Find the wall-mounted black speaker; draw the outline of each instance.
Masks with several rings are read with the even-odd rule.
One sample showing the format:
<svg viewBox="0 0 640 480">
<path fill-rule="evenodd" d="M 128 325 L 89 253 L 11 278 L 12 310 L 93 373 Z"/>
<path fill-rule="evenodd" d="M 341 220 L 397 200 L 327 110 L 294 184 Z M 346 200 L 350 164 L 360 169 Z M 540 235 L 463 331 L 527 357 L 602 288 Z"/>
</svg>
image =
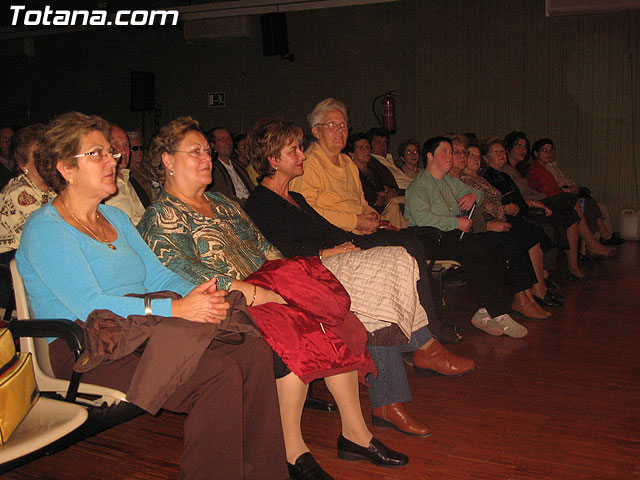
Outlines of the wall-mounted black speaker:
<svg viewBox="0 0 640 480">
<path fill-rule="evenodd" d="M 263 44 L 263 56 L 287 55 L 289 52 L 286 17 L 286 13 L 270 13 L 261 15 L 262 36 Z"/>
<path fill-rule="evenodd" d="M 131 71 L 131 111 L 152 111 L 155 107 L 155 74 L 151 72 L 141 72 Z"/>
</svg>

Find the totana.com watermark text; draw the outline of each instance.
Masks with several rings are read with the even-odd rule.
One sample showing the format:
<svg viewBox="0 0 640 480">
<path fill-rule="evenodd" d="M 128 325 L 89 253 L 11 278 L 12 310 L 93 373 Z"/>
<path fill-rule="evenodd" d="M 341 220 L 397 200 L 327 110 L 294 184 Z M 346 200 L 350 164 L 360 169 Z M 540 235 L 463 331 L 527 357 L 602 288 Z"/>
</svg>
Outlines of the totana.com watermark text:
<svg viewBox="0 0 640 480">
<path fill-rule="evenodd" d="M 179 14 L 178 10 L 120 10 L 110 16 L 106 10 L 53 10 L 48 5 L 42 10 L 27 10 L 25 5 L 13 5 L 9 7 L 13 12 L 12 25 L 37 26 L 73 26 L 77 25 L 106 26 L 114 25 L 121 26 L 172 25 L 177 25 Z"/>
</svg>

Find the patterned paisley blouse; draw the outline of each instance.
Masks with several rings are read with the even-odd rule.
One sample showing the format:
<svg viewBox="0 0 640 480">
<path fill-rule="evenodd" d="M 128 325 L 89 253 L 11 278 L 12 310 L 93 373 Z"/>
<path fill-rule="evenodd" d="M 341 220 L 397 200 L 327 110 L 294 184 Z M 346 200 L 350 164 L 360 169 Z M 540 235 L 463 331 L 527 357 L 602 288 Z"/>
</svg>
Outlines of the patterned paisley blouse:
<svg viewBox="0 0 640 480">
<path fill-rule="evenodd" d="M 482 177 L 469 175 L 463 171 L 460 175 L 460 180 L 473 188 L 480 190 L 485 193 L 485 201 L 481 207 L 482 212 L 496 220 L 504 221 L 506 218 L 505 208 L 502 204 L 502 196 L 501 192 L 491 185 L 487 180 Z"/>
<path fill-rule="evenodd" d="M 219 193 L 205 193 L 214 213 L 214 218 L 206 217 L 175 197 L 163 190 L 152 205 L 147 209 L 137 228 L 144 239 L 165 266 L 191 282 L 199 284 L 218 274 L 217 288 L 228 290 L 233 279 L 243 280 L 249 275 L 259 269 L 266 261 L 282 258 L 280 252 L 270 244 L 254 225 L 238 204 Z"/>
<path fill-rule="evenodd" d="M 30 180 L 26 174 L 22 173 L 9 181 L 0 195 L 0 253 L 16 249 L 19 247 L 22 230 L 26 221 L 31 214 L 56 196 L 54 192 L 50 190 L 46 192 L 42 191 L 37 185 Z"/>
</svg>

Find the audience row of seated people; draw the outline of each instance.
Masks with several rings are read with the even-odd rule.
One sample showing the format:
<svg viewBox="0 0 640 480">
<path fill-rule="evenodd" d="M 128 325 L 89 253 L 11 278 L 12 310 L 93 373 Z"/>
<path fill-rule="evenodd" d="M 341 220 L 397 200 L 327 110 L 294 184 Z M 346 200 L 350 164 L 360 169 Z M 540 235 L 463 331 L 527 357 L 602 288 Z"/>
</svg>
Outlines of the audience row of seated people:
<svg viewBox="0 0 640 480">
<path fill-rule="evenodd" d="M 16 256 L 35 317 L 78 319 L 101 340 L 114 340 L 101 311 L 107 310 L 122 325 L 144 325 L 145 338 L 120 336 L 105 360 L 97 355 L 83 380 L 127 391 L 128 400 L 155 414 L 160 408 L 185 413 L 182 477 L 188 478 L 270 478 L 331 479 L 312 456 L 302 437 L 300 422 L 309 382 L 323 377 L 338 406 L 343 426 L 336 445 L 340 459 L 367 460 L 382 466 L 404 466 L 409 459 L 376 439 L 368 428 L 359 403 L 358 380 L 368 386 L 374 427 L 391 427 L 409 435 L 428 436 L 430 430 L 404 409 L 412 399 L 402 355 L 411 352 L 413 367 L 418 375 L 462 376 L 476 368 L 473 360 L 457 357 L 441 344 L 461 341 L 460 330 L 437 317 L 426 263 L 439 241 L 438 257 L 459 260 L 469 275 L 479 308 L 471 323 L 490 334 L 523 337 L 528 331 L 509 315 L 514 310 L 526 318 L 547 319 L 551 314 L 542 307 L 562 304 L 545 286 L 542 253 L 553 245 L 541 228 L 524 211 L 529 207 L 545 209 L 535 219 L 559 217 L 550 223 L 562 232 L 569 252 L 577 251 L 578 213 L 568 197 L 558 201 L 558 214 L 536 200 L 525 200 L 517 189 L 478 175 L 481 153 L 491 169 L 493 158 L 506 158 L 500 142 L 480 145 L 460 136 L 431 138 L 422 149 L 424 170 L 417 139 L 400 144 L 398 165 L 388 151 L 388 135 L 379 128 L 349 137 L 347 106 L 334 99 L 325 99 L 307 117 L 315 141 L 303 152 L 303 129 L 288 121 L 264 118 L 234 143 L 227 128 L 213 128 L 206 137 L 195 120 L 182 116 L 158 130 L 144 156 L 142 138 L 96 117 L 73 112 L 56 117 L 49 125 L 28 127 L 16 133 L 14 157 L 24 172 L 10 182 L 28 185 L 33 202 L 17 209 L 21 218 L 10 251 L 21 245 Z M 57 377 L 69 378 L 75 362 L 59 339 L 50 343 L 50 356 Z M 584 278 L 576 259 L 568 268 L 576 278 Z M 10 184 L 5 190 L 0 222 L 4 222 Z M 466 216 L 474 202 L 482 213 L 469 220 Z M 591 243 L 591 253 L 608 254 L 605 246 Z M 380 217 L 393 206 L 392 224 Z M 142 356 L 133 351 L 149 338 Z M 126 214 L 111 204 L 122 194 L 119 204 Z M 134 196 L 147 210 L 137 208 Z"/>
</svg>

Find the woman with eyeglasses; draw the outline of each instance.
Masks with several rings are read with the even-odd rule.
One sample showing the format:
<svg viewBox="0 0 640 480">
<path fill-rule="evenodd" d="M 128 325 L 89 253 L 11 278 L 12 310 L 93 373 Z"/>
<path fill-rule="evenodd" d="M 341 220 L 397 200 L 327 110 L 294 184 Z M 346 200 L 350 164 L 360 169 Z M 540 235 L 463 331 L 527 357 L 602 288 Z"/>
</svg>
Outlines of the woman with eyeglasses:
<svg viewBox="0 0 640 480">
<path fill-rule="evenodd" d="M 482 149 L 483 157 L 487 164 L 481 175 L 502 194 L 502 202 L 510 215 L 525 218 L 530 218 L 534 221 L 549 224 L 554 230 L 554 240 L 557 246 L 566 251 L 569 278 L 580 283 L 590 282 L 578 264 L 578 229 L 579 217 L 570 201 L 565 198 L 535 200 L 540 194 L 532 190 L 526 181 L 514 167 L 507 160 L 507 153 L 502 139 L 494 136 L 489 138 L 483 142 Z M 535 209 L 545 213 L 542 215 L 530 214 Z M 521 185 L 525 190 L 521 190 Z"/>
<path fill-rule="evenodd" d="M 83 374 L 82 381 L 118 389 L 126 393 L 129 401 L 154 414 L 161 408 L 187 415 L 184 422 L 184 450 L 180 461 L 182 478 L 270 479 L 279 480 L 287 476 L 276 392 L 273 382 L 272 351 L 262 339 L 247 334 L 242 345 L 211 340 L 220 323 L 244 315 L 238 310 L 229 311 L 230 301 L 236 297 L 216 288 L 215 281 L 191 283 L 165 268 L 146 244 L 123 212 L 99 202 L 115 192 L 116 154 L 108 141 L 109 124 L 99 117 L 70 112 L 57 117 L 49 124 L 36 160 L 39 174 L 59 196 L 31 215 L 25 226 L 16 259 L 28 296 L 30 309 L 35 318 L 77 319 L 92 326 L 85 334 L 93 336 L 99 346 L 97 361 L 105 360 Z M 62 340 L 56 339 L 48 347 L 55 377 L 69 379 L 76 360 Z M 142 355 L 133 350 L 148 338 Z M 169 291 L 179 294 L 152 296 L 150 292 Z"/>
<path fill-rule="evenodd" d="M 401 353 L 411 353 L 417 375 L 438 374 L 449 376 L 459 376 L 474 370 L 474 361 L 455 356 L 434 339 L 418 304 L 415 279 L 416 271 L 415 261 L 402 247 L 381 247 L 365 250 L 355 247 L 351 240 L 352 235 L 332 225 L 310 207 L 301 194 L 289 191 L 289 184 L 292 179 L 302 174 L 305 155 L 301 149 L 302 129 L 290 121 L 264 118 L 252 127 L 247 138 L 250 157 L 262 179 L 247 201 L 245 209 L 267 239 L 287 257 L 318 256 L 345 286 L 352 298 L 351 308 L 366 326 L 369 338 L 367 347 L 377 366 L 378 376 L 367 378 L 374 426 L 392 427 L 408 435 L 426 436 L 430 431 L 407 413 L 405 404 L 411 401 L 411 393 Z M 429 324 L 436 322 L 437 313 L 433 310 L 426 310 Z"/>
<path fill-rule="evenodd" d="M 612 234 L 605 222 L 600 205 L 597 201 L 592 198 L 591 193 L 586 187 L 579 188 L 576 183 L 566 177 L 555 162 L 555 149 L 553 141 L 547 138 L 542 138 L 534 142 L 532 149 L 532 163 L 527 175 L 527 180 L 532 187 L 548 196 L 566 192 L 575 195 L 580 199 L 578 202 L 590 232 L 594 234 L 599 232 L 601 236 L 600 244 L 606 245 L 620 245 L 624 240 Z M 597 255 L 593 257 L 587 255 L 583 258 L 597 258 Z"/>
<path fill-rule="evenodd" d="M 533 282 L 532 286 L 539 286 L 540 282 L 544 282 L 542 275 L 542 252 L 540 248 L 540 239 L 542 235 L 533 235 L 530 229 L 523 233 L 522 225 L 512 230 L 513 225 L 506 221 L 500 221 L 484 222 L 484 215 L 487 203 L 486 198 L 480 207 L 482 212 L 476 211 L 473 217 L 474 223 L 474 233 L 486 233 L 493 241 L 502 245 L 500 250 L 509 252 L 509 257 L 516 258 L 529 269 L 525 257 L 529 255 L 530 262 L 538 279 L 538 283 Z M 510 308 L 527 318 L 541 319 L 548 318 L 552 315 L 534 300 L 536 293 L 530 288 L 514 292 L 514 301 Z M 466 136 L 457 134 L 448 134 L 447 136 L 451 141 L 453 148 L 453 159 L 452 166 L 446 175 L 460 179 L 467 165 L 470 152 L 468 146 L 470 141 Z M 464 181 L 462 182 L 486 194 L 485 189 L 478 185 L 473 185 Z M 506 220 L 503 215 L 501 220 Z M 517 264 L 513 260 L 511 264 Z"/>
<path fill-rule="evenodd" d="M 591 232 L 580 208 L 577 203 L 577 196 L 573 194 L 564 192 L 561 188 L 546 189 L 541 181 L 538 185 L 535 180 L 529 181 L 529 172 L 532 167 L 535 175 L 541 173 L 540 165 L 529 164 L 530 154 L 530 142 L 523 132 L 513 131 L 504 137 L 504 147 L 507 153 L 507 161 L 503 169 L 518 185 L 525 199 L 540 201 L 544 206 L 552 211 L 564 211 L 569 208 L 573 209 L 579 218 L 578 229 L 579 235 L 592 253 L 605 256 L 611 254 L 611 249 L 606 246 L 599 244 Z M 579 283 L 583 281 L 579 275 L 574 275 L 569 278 Z M 548 188 L 550 182 L 545 184 Z"/>
<path fill-rule="evenodd" d="M 470 187 L 448 173 L 454 163 L 452 142 L 448 137 L 440 136 L 427 140 L 422 149 L 427 166 L 410 185 L 406 192 L 406 211 L 410 228 L 429 226 L 441 230 L 441 243 L 437 257 L 454 259 L 461 263 L 471 278 L 471 284 L 479 308 L 471 320 L 473 325 L 492 335 L 507 335 L 518 338 L 527 335 L 527 329 L 513 320 L 509 313 L 512 309 L 520 311 L 529 318 L 545 318 L 530 307 L 526 292 L 535 282 L 535 273 L 527 256 L 502 238 L 486 234 L 471 232 L 472 221 L 468 215 L 474 204 L 481 206 L 484 201 L 484 194 L 480 190 Z"/>
<path fill-rule="evenodd" d="M 516 216 L 519 210 L 516 204 L 502 205 L 502 194 L 478 173 L 481 165 L 480 141 L 470 138 L 467 148 L 469 153 L 465 167 L 458 177 L 461 181 L 474 188 L 481 190 L 485 195 L 485 200 L 481 207 L 487 231 L 500 232 L 508 232 L 509 240 L 516 243 L 528 253 L 538 281 L 532 287 L 530 294 L 541 307 L 562 306 L 562 299 L 548 291 L 544 281 L 544 271 L 543 258 L 544 252 L 551 247 L 551 242 L 542 229 L 521 217 Z"/>
<path fill-rule="evenodd" d="M 305 151 L 306 159 L 303 174 L 292 179 L 289 186 L 290 190 L 300 193 L 312 208 L 334 226 L 351 233 L 352 243 L 362 249 L 392 245 L 404 247 L 410 255 L 415 258 L 420 270 L 420 279 L 417 284 L 420 301 L 427 311 L 434 310 L 429 282 L 428 259 L 424 244 L 412 234 L 405 230 L 391 231 L 388 224 L 381 222 L 378 212 L 366 202 L 359 176 L 358 169 L 350 157 L 342 152 L 347 143 L 349 126 L 347 108 L 345 104 L 333 98 L 327 98 L 316 105 L 306 118 L 317 141 Z M 429 327 L 441 343 L 457 343 L 463 339 L 457 328 L 436 317 Z M 436 233 L 426 230 L 423 234 L 435 243 Z"/>
<path fill-rule="evenodd" d="M 139 231 L 163 264 L 184 278 L 196 283 L 214 278 L 220 290 L 239 291 L 245 296 L 249 313 L 275 352 L 275 372 L 288 467 L 291 476 L 297 479 L 327 479 L 331 478 L 316 462 L 303 439 L 300 422 L 309 382 L 317 377 L 324 379 L 338 406 L 342 422 L 342 431 L 338 438 L 338 455 L 343 458 L 368 460 L 378 465 L 399 466 L 407 463 L 407 457 L 386 447 L 371 434 L 363 418 L 358 393 L 358 378 L 375 371 L 375 366 L 365 347 L 367 337 L 365 329 L 349 308 L 349 296 L 337 279 L 315 258 L 283 259 L 278 250 L 267 241 L 237 204 L 220 193 L 204 193 L 211 180 L 211 152 L 197 122 L 189 117 L 179 117 L 162 127 L 152 141 L 148 153 L 158 177 L 165 178 L 164 189 L 138 225 Z"/>
<path fill-rule="evenodd" d="M 398 145 L 398 155 L 403 164 L 403 172 L 413 179 L 423 168 L 420 167 L 420 149 L 418 139 L 410 138 Z"/>
</svg>

